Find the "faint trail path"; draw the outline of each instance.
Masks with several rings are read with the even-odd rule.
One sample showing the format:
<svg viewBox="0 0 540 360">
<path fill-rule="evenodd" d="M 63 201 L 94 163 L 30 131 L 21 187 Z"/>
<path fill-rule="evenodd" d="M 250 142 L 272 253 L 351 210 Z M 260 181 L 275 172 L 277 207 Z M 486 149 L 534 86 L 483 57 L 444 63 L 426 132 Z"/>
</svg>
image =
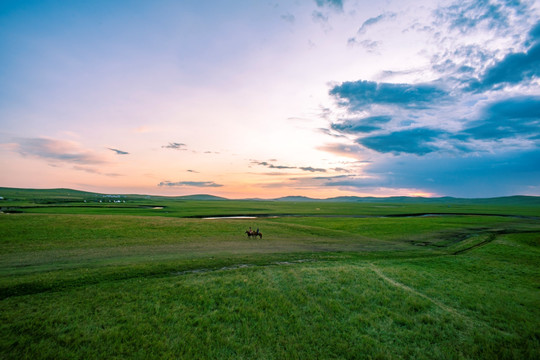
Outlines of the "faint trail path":
<svg viewBox="0 0 540 360">
<path fill-rule="evenodd" d="M 429 301 L 445 311 L 461 317 L 469 319 L 468 317 L 462 314 L 455 309 L 444 304 L 422 293 L 421 293 L 414 289 L 392 279 L 383 274 L 379 268 L 377 268 L 374 264 L 370 263 L 369 268 L 374 272 L 381 278 L 387 282 L 394 286 L 402 289 L 408 292 L 412 293 Z"/>
<path fill-rule="evenodd" d="M 480 326 L 486 327 L 500 334 L 507 336 L 512 336 L 512 334 L 496 328 L 484 321 L 479 319 L 474 319 L 445 304 L 422 293 L 383 274 L 381 270 L 372 263 L 368 263 L 368 267 L 382 279 L 392 285 L 405 291 L 425 299 L 431 302 L 441 309 L 453 315 L 455 315 L 461 318 L 471 326 L 482 325 Z"/>
</svg>

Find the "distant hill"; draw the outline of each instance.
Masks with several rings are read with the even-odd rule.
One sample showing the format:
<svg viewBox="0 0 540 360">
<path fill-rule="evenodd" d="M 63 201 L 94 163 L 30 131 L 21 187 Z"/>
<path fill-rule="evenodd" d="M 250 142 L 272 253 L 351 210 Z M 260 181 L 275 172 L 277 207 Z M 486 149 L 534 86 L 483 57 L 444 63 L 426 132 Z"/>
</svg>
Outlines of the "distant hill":
<svg viewBox="0 0 540 360">
<path fill-rule="evenodd" d="M 410 197 L 404 196 L 382 197 L 366 197 L 346 196 L 323 199 L 318 199 L 300 196 L 290 196 L 274 199 L 277 201 L 318 201 L 341 202 L 385 203 L 424 204 L 475 204 L 498 205 L 540 206 L 540 196 L 518 196 L 497 197 L 491 198 L 465 198 L 443 197 L 435 197 L 431 198 L 425 197 Z"/>
<path fill-rule="evenodd" d="M 102 198 L 113 199 L 117 198 L 126 199 L 150 200 L 169 199 L 194 200 L 227 200 L 226 198 L 205 194 L 201 194 L 182 196 L 176 196 L 172 197 L 168 196 L 161 196 L 138 194 L 106 194 L 89 192 L 62 188 L 54 189 L 32 189 L 14 188 L 0 187 L 0 197 L 6 200 L 8 199 L 15 200 L 26 200 L 39 199 L 58 200 L 66 202 L 73 201 L 81 201 L 85 199 L 104 199 Z"/>
<path fill-rule="evenodd" d="M 290 201 L 294 202 L 305 201 L 324 201 L 320 199 L 316 199 L 303 196 L 286 196 L 284 197 L 277 198 L 275 199 L 271 199 L 274 201 Z"/>
<path fill-rule="evenodd" d="M 347 202 L 380 203 L 425 204 L 439 204 L 460 205 L 475 204 L 515 206 L 540 206 L 540 196 L 525 196 L 518 195 L 514 196 L 487 198 L 471 198 L 438 197 L 434 198 L 420 197 L 395 196 L 391 197 L 367 197 L 345 196 L 322 199 L 313 198 L 302 196 L 287 196 L 268 200 L 262 199 L 242 199 L 252 201 L 314 202 Z M 74 202 L 86 200 L 107 199 L 115 200 L 114 198 L 136 200 L 153 200 L 168 199 L 208 201 L 228 200 L 227 198 L 206 194 L 201 194 L 181 196 L 165 196 L 125 194 L 120 195 L 116 194 L 103 194 L 62 188 L 52 189 L 29 189 L 0 187 L 0 200 L 20 200 L 37 202 Z"/>
<path fill-rule="evenodd" d="M 191 195 L 174 197 L 175 199 L 190 200 L 229 200 L 226 198 L 212 195 L 204 194 L 197 194 L 195 195 Z"/>
<path fill-rule="evenodd" d="M 42 196 L 56 196 L 60 197 L 69 196 L 67 197 L 76 196 L 91 196 L 96 194 L 94 193 L 63 188 L 49 189 L 30 189 L 16 188 L 0 187 L 0 196 L 7 197 L 17 197 L 24 196 L 22 197 L 35 196 L 37 197 Z"/>
<path fill-rule="evenodd" d="M 52 189 L 30 189 L 12 188 L 0 187 L 0 197 L 4 200 L 31 201 L 40 203 L 55 202 L 76 202 L 93 197 L 95 197 L 99 194 L 88 192 L 62 188 Z"/>
</svg>

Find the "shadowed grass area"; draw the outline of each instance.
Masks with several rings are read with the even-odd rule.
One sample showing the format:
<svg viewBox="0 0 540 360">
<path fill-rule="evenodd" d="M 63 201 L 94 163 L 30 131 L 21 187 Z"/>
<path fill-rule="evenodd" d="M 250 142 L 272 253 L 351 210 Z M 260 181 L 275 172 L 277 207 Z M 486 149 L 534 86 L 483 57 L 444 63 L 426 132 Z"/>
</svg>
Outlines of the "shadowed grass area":
<svg viewBox="0 0 540 360">
<path fill-rule="evenodd" d="M 429 300 L 387 282 L 361 262 L 328 263 L 324 262 L 227 270 L 154 279 L 131 279 L 119 282 L 105 282 L 64 291 L 4 300 L 3 333 L 18 335 L 4 337 L 3 345 L 15 359 L 25 352 L 45 357 L 78 358 L 124 356 L 136 357 L 241 358 L 345 358 L 368 357 L 397 358 L 498 358 L 502 357 L 533 358 L 538 354 L 538 345 L 534 340 L 539 334 L 532 324 L 526 327 L 521 326 L 523 310 L 507 319 L 484 315 L 473 309 L 459 307 L 454 313 Z M 506 294 L 483 298 L 484 307 L 500 307 L 500 303 L 514 298 Z M 485 285 L 466 286 L 459 284 L 461 294 L 485 289 Z M 453 277 L 438 279 L 454 287 Z M 448 295 L 441 294 L 437 301 L 448 302 Z"/>
<path fill-rule="evenodd" d="M 212 220 L 170 217 L 80 214 L 1 214 L 0 219 L 0 356 L 5 359 L 40 358 L 71 359 L 108 358 L 169 358 L 260 359 L 339 358 L 427 359 L 482 358 L 537 359 L 540 355 L 540 280 L 540 220 L 500 216 L 449 216 L 382 218 L 328 217 L 290 217 Z M 250 226 L 261 229 L 264 239 L 248 239 L 243 232 Z"/>
</svg>

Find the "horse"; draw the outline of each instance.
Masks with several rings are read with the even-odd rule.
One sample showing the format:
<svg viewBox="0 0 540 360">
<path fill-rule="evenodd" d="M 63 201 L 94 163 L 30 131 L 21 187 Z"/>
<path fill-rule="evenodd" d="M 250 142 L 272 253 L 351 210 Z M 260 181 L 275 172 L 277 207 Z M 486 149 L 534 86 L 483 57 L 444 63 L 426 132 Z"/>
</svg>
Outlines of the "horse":
<svg viewBox="0 0 540 360">
<path fill-rule="evenodd" d="M 246 233 L 248 237 L 249 238 L 253 236 L 255 237 L 259 236 L 261 240 L 262 238 L 262 233 L 259 231 L 246 230 L 245 234 Z"/>
</svg>

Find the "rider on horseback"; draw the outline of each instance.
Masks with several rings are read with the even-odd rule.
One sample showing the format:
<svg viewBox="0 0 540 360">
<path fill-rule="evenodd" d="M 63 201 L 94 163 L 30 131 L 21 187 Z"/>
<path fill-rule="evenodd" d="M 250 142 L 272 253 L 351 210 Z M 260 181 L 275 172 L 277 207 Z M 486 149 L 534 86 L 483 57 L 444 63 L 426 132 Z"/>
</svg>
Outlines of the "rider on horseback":
<svg viewBox="0 0 540 360">
<path fill-rule="evenodd" d="M 262 234 L 259 230 L 259 228 L 255 231 L 254 232 L 250 226 L 249 228 L 246 232 L 246 233 L 248 236 L 249 237 L 253 236 L 257 237 L 258 235 L 262 240 Z"/>
</svg>

